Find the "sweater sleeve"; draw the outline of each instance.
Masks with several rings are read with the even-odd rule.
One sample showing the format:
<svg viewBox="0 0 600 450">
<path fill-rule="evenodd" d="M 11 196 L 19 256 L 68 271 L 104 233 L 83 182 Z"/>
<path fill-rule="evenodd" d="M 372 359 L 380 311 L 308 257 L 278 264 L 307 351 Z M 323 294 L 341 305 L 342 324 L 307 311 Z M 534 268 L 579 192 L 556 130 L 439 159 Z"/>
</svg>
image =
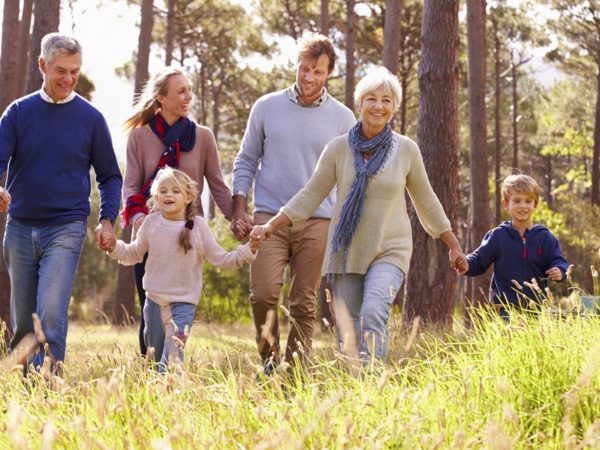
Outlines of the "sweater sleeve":
<svg viewBox="0 0 600 450">
<path fill-rule="evenodd" d="M 139 142 L 138 142 L 136 130 L 132 130 L 127 139 L 125 175 L 124 176 L 122 199 L 124 204 L 129 197 L 138 193 L 145 182 L 144 163 Z"/>
<path fill-rule="evenodd" d="M 255 259 L 256 255 L 252 253 L 249 243 L 238 246 L 236 250 L 228 252 L 219 245 L 216 240 L 206 221 L 200 217 L 196 217 L 196 225 L 198 225 L 205 259 L 214 266 L 229 270 L 239 268 L 245 263 L 250 263 Z"/>
<path fill-rule="evenodd" d="M 479 247 L 473 252 L 467 255 L 467 259 L 469 268 L 465 275 L 470 276 L 477 276 L 486 272 L 490 266 L 492 264 L 499 258 L 498 247 L 496 241 L 494 238 L 494 230 L 490 230 L 484 237 Z"/>
<path fill-rule="evenodd" d="M 331 191 L 335 185 L 337 180 L 336 175 L 336 163 L 335 146 L 332 140 L 325 148 L 318 162 L 314 172 L 306 184 L 280 211 L 290 219 L 293 225 L 303 222 L 310 218 L 312 213 L 318 208 Z"/>
<path fill-rule="evenodd" d="M 99 217 L 108 217 L 115 221 L 119 212 L 122 183 L 122 176 L 117 161 L 108 127 L 104 117 L 99 114 L 95 122 L 92 140 L 92 157 L 91 162 L 95 172 L 100 194 L 100 210 Z"/>
<path fill-rule="evenodd" d="M 122 197 L 123 208 L 125 208 L 127 203 L 128 198 L 138 193 L 141 189 L 146 180 L 144 165 L 143 150 L 139 142 L 139 135 L 136 129 L 131 131 L 128 137 L 126 151 L 126 159 L 125 172 L 123 184 Z M 129 219 L 131 224 L 135 223 L 139 217 L 144 215 L 143 212 L 138 212 Z"/>
<path fill-rule="evenodd" d="M 17 127 L 16 123 L 17 105 L 13 102 L 5 111 L 0 120 L 0 181 L 8 166 L 10 160 L 15 151 L 17 143 Z"/>
<path fill-rule="evenodd" d="M 562 281 L 565 279 L 569 264 L 563 254 L 558 240 L 553 234 L 549 233 L 550 241 L 550 254 L 551 256 L 549 268 L 555 267 L 559 268 L 563 276 L 561 280 Z"/>
<path fill-rule="evenodd" d="M 149 246 L 149 236 L 150 220 L 145 220 L 141 226 L 134 241 L 130 243 L 126 243 L 122 240 L 118 240 L 116 245 L 112 252 L 108 254 L 113 258 L 117 259 L 120 264 L 125 265 L 131 265 L 143 262 L 144 255 L 148 252 Z"/>
<path fill-rule="evenodd" d="M 264 132 L 262 122 L 260 118 L 259 103 L 255 103 L 251 111 L 243 138 L 240 150 L 236 156 L 233 167 L 233 194 L 243 193 L 246 197 L 249 192 L 263 154 Z"/>
<path fill-rule="evenodd" d="M 205 140 L 204 144 L 206 149 L 206 159 L 204 175 L 207 181 L 211 195 L 220 209 L 223 213 L 227 220 L 231 221 L 233 204 L 231 191 L 224 181 L 217 150 L 217 146 L 214 135 L 211 130 L 207 130 L 203 137 Z"/>
<path fill-rule="evenodd" d="M 406 180 L 406 186 L 409 194 L 414 205 L 420 222 L 428 234 L 436 239 L 444 232 L 451 230 L 451 225 L 438 198 L 432 188 L 426 171 L 420 150 L 414 142 L 408 141 L 411 147 L 411 161 Z M 400 143 L 401 146 L 406 144 Z"/>
</svg>

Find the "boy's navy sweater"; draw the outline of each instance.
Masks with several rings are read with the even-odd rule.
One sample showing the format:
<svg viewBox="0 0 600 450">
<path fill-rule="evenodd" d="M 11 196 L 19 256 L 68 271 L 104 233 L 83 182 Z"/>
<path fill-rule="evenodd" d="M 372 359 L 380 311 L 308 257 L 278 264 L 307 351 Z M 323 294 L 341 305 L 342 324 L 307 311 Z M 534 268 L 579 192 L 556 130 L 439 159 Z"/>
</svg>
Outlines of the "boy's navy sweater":
<svg viewBox="0 0 600 450">
<path fill-rule="evenodd" d="M 31 226 L 59 224 L 86 219 L 90 213 L 90 167 L 94 168 L 100 193 L 100 217 L 107 217 L 114 220 L 118 216 L 122 179 L 106 121 L 99 111 L 78 95 L 68 103 L 56 104 L 47 102 L 36 92 L 15 101 L 9 106 L 0 120 L 0 179 L 8 166 L 6 186 L 12 197 L 9 214 L 13 218 Z"/>
<path fill-rule="evenodd" d="M 559 243 L 555 236 L 544 225 L 536 225 L 525 231 L 523 241 L 517 229 L 513 228 L 510 221 L 506 221 L 486 234 L 479 248 L 467 256 L 469 265 L 468 276 L 475 276 L 485 273 L 491 264 L 495 264 L 490 287 L 490 300 L 496 303 L 505 302 L 504 297 L 511 303 L 519 305 L 524 305 L 519 299 L 526 295 L 525 306 L 529 298 L 534 301 L 540 297 L 523 283 L 532 281 L 532 277 L 536 279 L 541 289 L 547 287 L 547 278 L 545 271 L 553 267 L 559 267 L 564 277 L 569 265 L 562 253 Z M 519 290 L 511 280 L 517 281 L 523 289 Z"/>
</svg>

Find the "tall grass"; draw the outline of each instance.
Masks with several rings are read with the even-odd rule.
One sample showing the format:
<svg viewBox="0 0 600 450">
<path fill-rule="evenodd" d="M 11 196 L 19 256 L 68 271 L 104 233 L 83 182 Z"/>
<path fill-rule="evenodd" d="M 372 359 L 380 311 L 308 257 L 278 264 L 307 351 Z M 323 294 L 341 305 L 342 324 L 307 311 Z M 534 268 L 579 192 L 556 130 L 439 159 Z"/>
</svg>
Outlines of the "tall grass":
<svg viewBox="0 0 600 450">
<path fill-rule="evenodd" d="M 45 381 L 35 374 L 24 379 L 17 370 L 0 373 L 0 448 L 70 448 L 97 449 L 130 448 L 177 449 L 200 448 L 262 449 L 281 448 L 457 448 L 598 448 L 600 444 L 600 318 L 514 315 L 508 324 L 491 315 L 482 314 L 469 332 L 458 327 L 453 333 L 442 336 L 418 334 L 408 347 L 409 338 L 393 331 L 389 364 L 354 378 L 334 351 L 334 338 L 326 334 L 317 339 L 309 369 L 259 380 L 255 344 L 247 326 L 241 329 L 195 325 L 187 345 L 185 373 L 158 375 L 136 353 L 136 334 L 134 329 L 115 330 L 108 327 L 72 326 L 69 337 L 64 377 Z"/>
</svg>

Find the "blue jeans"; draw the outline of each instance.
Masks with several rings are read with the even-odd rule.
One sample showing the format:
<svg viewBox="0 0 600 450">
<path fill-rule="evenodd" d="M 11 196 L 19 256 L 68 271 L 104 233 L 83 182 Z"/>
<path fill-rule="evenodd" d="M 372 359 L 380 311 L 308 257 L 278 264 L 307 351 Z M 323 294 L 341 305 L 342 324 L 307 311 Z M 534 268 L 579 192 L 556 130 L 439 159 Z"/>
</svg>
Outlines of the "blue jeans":
<svg viewBox="0 0 600 450">
<path fill-rule="evenodd" d="M 3 245 L 4 257 L 8 270 L 11 286 L 10 304 L 12 325 L 14 334 L 10 344 L 12 350 L 26 334 L 33 332 L 32 313 L 38 313 L 51 353 L 59 361 L 64 361 L 68 321 L 68 308 L 71 297 L 72 286 L 86 234 L 86 221 L 76 221 L 59 225 L 37 226 L 29 226 L 9 217 L 7 221 Z M 35 356 L 33 360 L 27 362 L 35 367 L 42 366 L 45 355 L 43 351 Z"/>
<path fill-rule="evenodd" d="M 158 365 L 159 372 L 164 372 L 169 363 L 183 363 L 183 350 L 194 319 L 196 306 L 189 303 L 173 303 L 161 306 L 154 302 L 150 298 L 146 298 L 143 310 L 143 317 L 145 321 L 144 338 L 147 348 L 154 348 L 154 358 Z"/>
<path fill-rule="evenodd" d="M 388 263 L 377 263 L 369 267 L 366 274 L 349 273 L 344 275 L 336 274 L 333 284 L 334 298 L 334 307 L 339 348 L 341 352 L 349 356 L 360 358 L 363 363 L 368 363 L 374 359 L 385 363 L 387 357 L 389 333 L 388 328 L 389 311 L 394 299 L 404 280 L 404 273 L 397 267 Z"/>
</svg>

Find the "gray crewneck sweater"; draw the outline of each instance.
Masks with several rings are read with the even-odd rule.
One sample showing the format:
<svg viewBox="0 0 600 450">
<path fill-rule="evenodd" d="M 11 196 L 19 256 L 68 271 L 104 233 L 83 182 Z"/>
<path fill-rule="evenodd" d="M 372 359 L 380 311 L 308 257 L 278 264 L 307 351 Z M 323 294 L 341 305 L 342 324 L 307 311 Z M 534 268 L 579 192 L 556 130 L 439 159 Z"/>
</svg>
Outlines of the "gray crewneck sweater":
<svg viewBox="0 0 600 450">
<path fill-rule="evenodd" d="M 276 214 L 306 183 L 313 173 L 318 160 L 326 144 L 332 139 L 347 132 L 356 122 L 353 112 L 331 96 L 322 104 L 314 107 L 303 106 L 291 101 L 286 89 L 262 96 L 252 108 L 240 151 L 235 159 L 233 170 L 233 193 L 247 195 L 251 188 L 254 177 L 256 175 L 254 194 L 255 211 Z M 335 199 L 334 194 L 330 194 L 312 214 L 313 218 L 331 218 Z"/>
</svg>

